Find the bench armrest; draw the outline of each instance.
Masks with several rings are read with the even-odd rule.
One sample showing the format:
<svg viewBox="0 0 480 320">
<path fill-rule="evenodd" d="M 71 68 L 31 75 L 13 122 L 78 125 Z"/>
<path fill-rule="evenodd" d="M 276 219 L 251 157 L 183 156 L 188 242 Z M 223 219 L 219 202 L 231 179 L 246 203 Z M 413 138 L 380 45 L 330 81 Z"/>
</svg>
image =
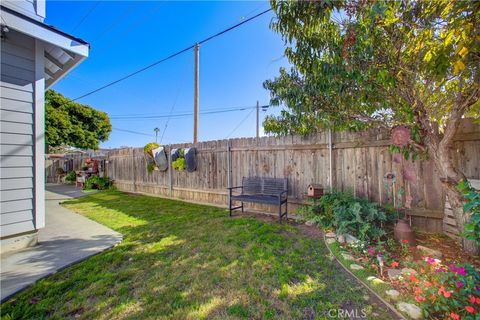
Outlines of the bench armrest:
<svg viewBox="0 0 480 320">
<path fill-rule="evenodd" d="M 243 186 L 237 186 L 235 187 L 227 187 L 227 189 L 231 190 L 241 188 L 243 188 Z"/>
<path fill-rule="evenodd" d="M 281 192 L 278 194 L 279 199 L 280 198 L 283 198 L 284 194 L 286 199 L 287 197 L 287 192 L 289 191 L 285 190 Z"/>
</svg>

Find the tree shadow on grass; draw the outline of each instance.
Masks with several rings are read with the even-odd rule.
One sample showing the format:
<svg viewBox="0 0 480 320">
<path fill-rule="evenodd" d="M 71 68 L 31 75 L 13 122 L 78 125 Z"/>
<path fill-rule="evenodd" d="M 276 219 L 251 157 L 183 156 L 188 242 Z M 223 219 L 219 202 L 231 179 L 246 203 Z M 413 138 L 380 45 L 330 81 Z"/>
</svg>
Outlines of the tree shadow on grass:
<svg viewBox="0 0 480 320">
<path fill-rule="evenodd" d="M 388 315 L 364 300 L 365 293 L 354 284 L 325 257 L 327 250 L 319 240 L 303 235 L 296 227 L 286 224 L 272 224 L 249 217 L 230 219 L 225 210 L 171 200 L 141 196 L 131 196 L 117 192 L 108 192 L 66 202 L 67 206 L 124 234 L 124 242 L 112 249 L 39 282 L 31 289 L 19 295 L 14 301 L 2 306 L 5 312 L 13 312 L 25 318 L 34 317 L 137 319 L 196 319 L 207 318 L 304 319 L 323 318 L 327 310 L 344 308 L 357 309 L 368 308 L 371 314 L 378 311 L 380 319 L 389 319 Z M 30 303 L 33 297 L 37 303 Z"/>
</svg>

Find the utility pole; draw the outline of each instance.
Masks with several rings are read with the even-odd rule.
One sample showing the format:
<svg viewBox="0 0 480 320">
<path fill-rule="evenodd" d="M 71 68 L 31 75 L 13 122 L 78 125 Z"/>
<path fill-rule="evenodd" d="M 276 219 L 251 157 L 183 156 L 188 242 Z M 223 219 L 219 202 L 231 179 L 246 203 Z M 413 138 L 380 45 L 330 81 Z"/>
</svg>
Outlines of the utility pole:
<svg viewBox="0 0 480 320">
<path fill-rule="evenodd" d="M 198 43 L 197 43 L 194 48 L 194 59 L 195 63 L 194 78 L 194 115 L 193 142 L 195 145 L 198 141 L 198 121 L 199 99 L 199 47 L 200 47 Z"/>
<path fill-rule="evenodd" d="M 256 138 L 259 138 L 259 101 L 257 101 L 256 108 Z"/>
<path fill-rule="evenodd" d="M 158 134 L 160 130 L 157 126 L 155 129 L 154 127 L 155 137 L 155 142 L 159 143 L 158 142 Z"/>
</svg>

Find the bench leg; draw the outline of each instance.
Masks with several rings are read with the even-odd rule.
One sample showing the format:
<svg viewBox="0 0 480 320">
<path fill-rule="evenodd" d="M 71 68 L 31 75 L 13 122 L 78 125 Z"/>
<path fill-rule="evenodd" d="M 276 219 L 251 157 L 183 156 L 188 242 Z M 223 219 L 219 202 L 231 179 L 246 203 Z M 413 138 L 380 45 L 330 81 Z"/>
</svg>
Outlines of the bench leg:
<svg viewBox="0 0 480 320">
<path fill-rule="evenodd" d="M 230 196 L 229 198 L 229 215 L 231 218 L 232 214 L 232 201 Z"/>
<path fill-rule="evenodd" d="M 281 224 L 282 220 L 282 212 L 281 208 L 282 206 L 280 202 L 279 207 L 279 221 Z"/>
<path fill-rule="evenodd" d="M 285 218 L 288 219 L 288 202 L 285 202 Z"/>
<path fill-rule="evenodd" d="M 245 203 L 241 202 L 241 211 L 243 214 L 244 210 L 244 204 Z"/>
</svg>

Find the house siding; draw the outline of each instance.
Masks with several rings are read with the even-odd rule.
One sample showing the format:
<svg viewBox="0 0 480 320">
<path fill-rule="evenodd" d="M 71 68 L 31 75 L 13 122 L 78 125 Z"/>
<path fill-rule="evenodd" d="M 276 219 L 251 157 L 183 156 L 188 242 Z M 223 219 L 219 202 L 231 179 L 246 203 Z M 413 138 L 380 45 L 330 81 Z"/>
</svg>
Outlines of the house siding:
<svg viewBox="0 0 480 320">
<path fill-rule="evenodd" d="M 3 238 L 35 230 L 35 217 L 34 204 L 35 188 L 34 151 L 35 147 L 34 128 L 35 109 L 34 104 L 35 96 L 35 39 L 13 31 L 8 33 L 6 40 L 2 41 L 1 52 L 0 109 L 0 188 L 1 192 L 0 203 L 0 237 Z"/>
</svg>

